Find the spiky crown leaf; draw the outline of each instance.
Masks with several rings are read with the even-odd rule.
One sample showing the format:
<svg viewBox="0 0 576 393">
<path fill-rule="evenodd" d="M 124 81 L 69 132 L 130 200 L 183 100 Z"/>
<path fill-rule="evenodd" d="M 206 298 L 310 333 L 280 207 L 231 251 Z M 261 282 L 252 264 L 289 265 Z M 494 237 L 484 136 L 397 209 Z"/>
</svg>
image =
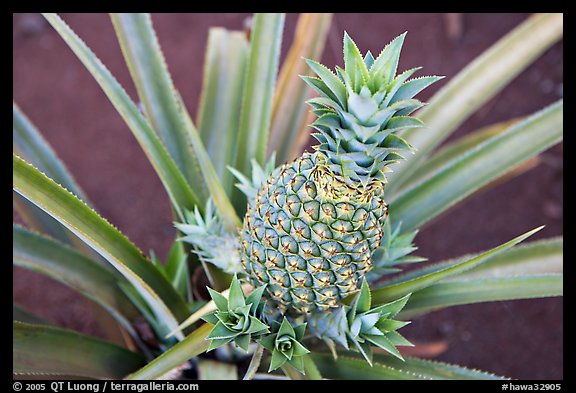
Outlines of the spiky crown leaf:
<svg viewBox="0 0 576 393">
<path fill-rule="evenodd" d="M 400 35 L 387 45 L 375 60 L 369 51 L 363 58 L 352 38 L 345 32 L 344 39 L 344 58 L 345 68 L 336 67 L 336 74 L 321 64 L 312 60 L 305 60 L 318 77 L 301 76 L 321 96 L 308 101 L 318 118 L 312 125 L 318 132 L 313 136 L 321 143 L 315 148 L 324 154 L 332 171 L 343 178 L 348 184 L 367 184 L 373 178 L 385 181 L 384 173 L 389 170 L 387 166 L 403 158 L 400 151 L 412 149 L 411 145 L 395 133 L 408 128 L 421 127 L 423 122 L 409 115 L 424 104 L 413 97 L 422 90 L 442 77 L 435 76 L 423 77 L 407 80 L 418 68 L 413 68 L 396 76 L 399 57 L 405 34 Z"/>
</svg>

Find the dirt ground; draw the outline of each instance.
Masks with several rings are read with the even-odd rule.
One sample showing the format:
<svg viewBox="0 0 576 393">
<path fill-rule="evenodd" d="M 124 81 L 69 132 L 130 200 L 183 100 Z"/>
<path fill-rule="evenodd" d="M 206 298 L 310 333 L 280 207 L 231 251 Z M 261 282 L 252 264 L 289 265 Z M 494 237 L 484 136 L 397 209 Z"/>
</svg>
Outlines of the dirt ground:
<svg viewBox="0 0 576 393">
<path fill-rule="evenodd" d="M 161 257 L 165 256 L 174 234 L 168 200 L 160 182 L 136 141 L 92 78 L 52 29 L 37 15 L 15 14 L 13 20 L 13 97 L 39 128 L 69 168 L 92 201 L 97 210 L 146 252 L 153 250 Z M 432 343 L 431 350 L 441 352 L 434 358 L 519 379 L 563 379 L 563 302 L 561 298 L 544 299 L 490 303 L 449 308 L 418 319 L 402 330 L 407 338 L 417 343 Z M 433 262 L 493 247 L 537 226 L 547 225 L 534 239 L 563 235 L 563 152 L 561 144 L 542 154 L 542 163 L 536 168 L 457 207 L 422 229 L 417 238 L 418 253 Z M 420 75 L 436 74 L 448 77 L 420 96 L 424 101 L 468 63 L 506 33 L 527 18 L 528 14 L 463 14 L 455 26 L 444 14 L 336 14 L 322 62 L 330 67 L 341 63 L 341 38 L 344 29 L 354 38 L 360 49 L 379 53 L 383 45 L 402 32 L 408 31 L 399 70 L 423 65 Z M 175 84 L 180 90 L 191 113 L 195 113 L 201 88 L 204 51 L 209 26 L 241 29 L 248 14 L 154 14 L 153 19 Z M 563 46 L 561 42 L 555 45 L 458 129 L 454 137 L 463 135 L 487 124 L 529 114 L 563 96 Z M 14 300 L 58 325 L 98 335 L 102 334 L 85 301 L 63 286 L 30 272 L 14 268 L 13 279 Z M 64 18 L 96 53 L 132 96 L 136 97 L 109 18 L 104 14 L 63 14 Z M 291 41 L 297 15 L 288 13 L 283 45 L 284 55 Z"/>
</svg>

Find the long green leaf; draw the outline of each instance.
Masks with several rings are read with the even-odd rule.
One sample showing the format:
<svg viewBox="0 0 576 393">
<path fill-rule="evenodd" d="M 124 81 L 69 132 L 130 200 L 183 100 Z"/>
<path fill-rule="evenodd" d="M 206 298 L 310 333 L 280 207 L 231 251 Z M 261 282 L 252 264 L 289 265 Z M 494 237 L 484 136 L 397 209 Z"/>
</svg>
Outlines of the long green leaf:
<svg viewBox="0 0 576 393">
<path fill-rule="evenodd" d="M 409 176 L 403 184 L 399 188 L 395 188 L 391 191 L 387 188 L 387 198 L 390 200 L 394 199 L 401 190 L 407 189 L 433 174 L 452 160 L 464 154 L 471 149 L 492 137 L 504 131 L 519 121 L 519 119 L 513 119 L 496 123 L 489 126 L 483 127 L 466 135 L 447 145 L 433 154 L 426 160 L 426 164 L 419 168 L 418 171 Z"/>
<path fill-rule="evenodd" d="M 164 268 L 167 278 L 171 281 L 172 285 L 180 294 L 185 299 L 191 300 L 189 274 L 189 267 L 186 260 L 187 258 L 186 252 L 184 248 L 183 242 L 174 241 L 169 251 Z"/>
<path fill-rule="evenodd" d="M 303 13 L 299 16 L 291 46 L 281 67 L 273 100 L 270 141 L 268 145 L 268 154 L 276 151 L 277 163 L 282 163 L 295 158 L 292 154 L 302 132 L 308 133 L 308 129 L 303 124 L 308 112 L 308 106 L 305 102 L 312 91 L 300 77 L 300 75 L 313 75 L 303 58 L 319 61 L 327 40 L 333 14 L 327 13 Z"/>
<path fill-rule="evenodd" d="M 71 174 L 39 131 L 14 102 L 13 104 L 13 151 L 22 155 L 26 159 L 71 192 L 90 205 L 90 202 Z M 96 261 L 107 270 L 113 271 L 114 269 L 110 264 L 52 217 L 16 193 L 13 193 L 13 205 L 28 227 L 47 234 L 55 239 L 71 245 Z M 125 342 L 126 335 L 121 332 L 111 316 L 102 309 L 94 304 L 90 304 L 100 325 L 107 336 L 118 343 Z"/>
<path fill-rule="evenodd" d="M 200 136 L 182 102 L 181 99 L 179 101 L 183 116 L 184 123 L 189 133 L 190 141 L 194 149 L 207 186 L 210 192 L 210 196 L 226 229 L 230 232 L 234 232 L 243 225 L 240 220 L 231 201 L 223 187 L 220 181 L 210 158 L 204 147 Z"/>
<path fill-rule="evenodd" d="M 13 229 L 13 259 L 14 265 L 28 269 L 52 278 L 75 290 L 100 305 L 116 318 L 121 325 L 136 337 L 130 321 L 136 318 L 139 314 L 117 285 L 118 280 L 124 280 L 120 274 L 106 269 L 97 262 L 75 250 L 55 240 L 30 231 L 14 224 Z"/>
<path fill-rule="evenodd" d="M 340 354 L 336 360 L 328 353 L 313 353 L 312 356 L 316 364 L 324 376 L 331 379 L 360 380 L 450 380 L 477 379 L 502 379 L 492 374 L 449 364 L 409 357 L 405 357 L 403 361 L 390 356 L 384 356 L 374 355 L 374 363 L 371 367 L 366 361 L 355 353 L 348 352 Z"/>
<path fill-rule="evenodd" d="M 425 379 L 414 373 L 404 371 L 400 368 L 393 368 L 379 363 L 375 363 L 371 366 L 364 360 L 359 358 L 347 356 L 339 355 L 336 361 L 331 354 L 327 354 L 313 353 L 312 356 L 316 364 L 323 376 L 330 379 L 353 380 L 404 380 Z"/>
<path fill-rule="evenodd" d="M 168 334 L 178 325 L 176 318 L 181 321 L 189 313 L 183 300 L 167 280 L 132 242 L 107 221 L 92 210 L 84 203 L 29 164 L 14 154 L 13 159 L 13 189 L 56 219 L 65 226 L 119 270 L 136 289 L 154 311 L 157 318 Z"/>
<path fill-rule="evenodd" d="M 473 278 L 508 277 L 521 275 L 557 274 L 563 272 L 563 237 L 556 237 L 547 239 L 528 242 L 500 252 L 492 257 L 487 261 L 471 269 L 443 279 L 443 281 L 458 280 Z M 469 254 L 460 257 L 439 262 L 420 267 L 379 282 L 379 286 L 388 286 L 398 283 L 407 281 L 452 267 L 478 256 L 480 254 Z"/>
<path fill-rule="evenodd" d="M 306 355 L 303 360 L 304 362 L 304 367 L 305 371 L 306 379 L 311 380 L 322 380 L 323 378 L 319 370 L 314 361 L 310 355 Z"/>
<path fill-rule="evenodd" d="M 39 325 L 29 324 L 13 321 L 13 374 L 36 374 L 69 375 L 93 378 L 118 379 L 135 370 L 145 362 L 142 355 L 128 350 L 105 341 L 69 330 Z"/>
<path fill-rule="evenodd" d="M 15 103 L 13 101 L 13 152 L 21 156 L 43 171 L 50 177 L 89 204 L 85 195 L 71 174 L 52 148 L 39 131 Z M 29 226 L 63 242 L 75 244 L 79 243 L 77 238 L 51 217 L 23 198 L 16 194 L 13 198 L 13 204 L 20 215 Z"/>
<path fill-rule="evenodd" d="M 555 237 L 547 239 L 529 242 L 505 251 L 493 257 L 491 260 L 464 273 L 453 278 L 456 280 L 475 278 L 510 277 L 524 275 L 557 274 L 563 272 L 563 237 Z"/>
<path fill-rule="evenodd" d="M 407 130 L 401 134 L 419 151 L 415 156 L 398 164 L 388 176 L 389 181 L 388 190 L 392 192 L 421 167 L 425 165 L 429 153 L 443 141 L 474 112 L 499 92 L 505 86 L 551 46 L 563 36 L 563 14 L 557 14 L 536 14 L 532 16 L 497 42 L 455 76 L 447 79 L 451 80 L 431 98 L 430 103 L 417 116 L 425 123 L 425 128 Z"/>
<path fill-rule="evenodd" d="M 235 168 L 248 177 L 251 172 L 251 160 L 255 159 L 263 168 L 266 161 L 266 154 L 271 116 L 271 110 L 278 68 L 285 14 L 256 14 L 253 19 L 253 25 L 250 41 L 250 51 L 244 85 L 244 93 L 240 118 L 239 133 L 235 161 Z M 245 198 L 239 190 L 234 190 L 235 207 L 241 214 L 245 209 Z"/>
<path fill-rule="evenodd" d="M 561 100 L 524 120 L 447 163 L 433 174 L 411 188 L 402 192 L 394 199 L 390 201 L 390 211 L 394 211 L 395 219 L 402 222 L 403 230 L 408 231 L 419 227 L 484 185 L 504 174 L 521 163 L 533 157 L 561 140 L 563 135 L 563 101 Z"/>
<path fill-rule="evenodd" d="M 542 274 L 537 275 L 513 276 L 509 277 L 454 280 L 435 284 L 413 294 L 403 311 L 401 318 L 409 318 L 446 307 L 484 302 L 562 296 L 563 292 L 563 274 Z"/>
<path fill-rule="evenodd" d="M 72 234 L 59 224 L 58 222 L 21 196 L 17 193 L 13 193 L 13 207 L 27 226 L 50 236 L 63 242 L 73 242 Z"/>
<path fill-rule="evenodd" d="M 169 371 L 201 353 L 205 352 L 208 348 L 210 340 L 205 340 L 213 326 L 209 324 L 204 324 L 197 329 L 177 344 L 152 361 L 141 369 L 126 377 L 126 379 L 133 380 L 139 380 L 158 379 Z"/>
<path fill-rule="evenodd" d="M 411 372 L 421 376 L 436 380 L 500 380 L 506 378 L 487 372 L 475 369 L 471 369 L 457 365 L 431 360 L 412 357 L 405 357 L 403 361 L 395 357 L 379 354 L 373 355 L 375 361 L 386 366 L 400 368 L 405 371 Z M 357 354 L 354 355 L 359 357 Z"/>
<path fill-rule="evenodd" d="M 198 374 L 200 380 L 238 380 L 238 374 L 237 365 L 235 364 L 224 363 L 219 361 L 206 359 L 199 359 L 198 366 Z"/>
<path fill-rule="evenodd" d="M 465 272 L 485 262 L 489 261 L 491 257 L 501 252 L 510 248 L 524 240 L 544 227 L 539 227 L 532 230 L 486 252 L 445 268 L 411 278 L 395 283 L 375 288 L 371 291 L 372 297 L 372 301 L 374 305 L 383 304 L 387 302 L 395 300 L 410 293 L 414 293 L 451 276 Z"/>
<path fill-rule="evenodd" d="M 59 158 L 48 142 L 17 105 L 13 101 L 13 151 L 38 168 L 48 176 L 89 205 L 90 202 L 85 194 L 63 162 Z M 97 254 L 95 253 L 56 220 L 18 194 L 14 193 L 13 200 L 13 205 L 29 227 L 38 231 L 45 233 L 54 238 L 63 242 L 68 243 L 90 256 L 107 269 L 112 270 L 109 264 Z"/>
<path fill-rule="evenodd" d="M 81 199 L 87 202 L 87 198 L 72 175 L 40 132 L 15 103 L 13 103 L 13 150 L 19 155 L 26 158 L 31 164 L 43 170 L 48 176 Z"/>
<path fill-rule="evenodd" d="M 149 14 L 139 13 L 119 13 L 110 15 L 126 62 L 133 80 L 137 89 L 138 95 L 144 106 L 146 115 L 152 127 L 160 137 L 180 171 L 186 178 L 190 185 L 194 185 L 193 189 L 200 203 L 205 204 L 208 195 L 208 191 L 203 181 L 199 166 L 187 139 L 187 132 L 182 121 L 176 94 L 171 77 L 169 72 Z"/>
<path fill-rule="evenodd" d="M 42 318 L 27 310 L 21 306 L 13 302 L 13 320 L 16 321 L 35 324 L 44 325 L 50 325 L 50 323 Z"/>
<path fill-rule="evenodd" d="M 205 58 L 202 89 L 196 123 L 204 144 L 218 175 L 227 194 L 232 195 L 234 179 L 232 174 L 226 167 L 235 165 L 234 158 L 237 141 L 244 80 L 249 47 L 245 32 L 239 31 L 231 31 L 218 27 L 214 27 L 209 30 Z"/>
<path fill-rule="evenodd" d="M 156 171 L 166 190 L 176 211 L 182 216 L 180 210 L 183 208 L 191 210 L 196 206 L 203 212 L 204 205 L 200 204 L 198 196 L 192 189 L 159 138 L 122 87 L 104 65 L 86 45 L 58 15 L 47 13 L 43 15 L 64 40 L 96 80 L 118 112 L 130 128 Z"/>
</svg>

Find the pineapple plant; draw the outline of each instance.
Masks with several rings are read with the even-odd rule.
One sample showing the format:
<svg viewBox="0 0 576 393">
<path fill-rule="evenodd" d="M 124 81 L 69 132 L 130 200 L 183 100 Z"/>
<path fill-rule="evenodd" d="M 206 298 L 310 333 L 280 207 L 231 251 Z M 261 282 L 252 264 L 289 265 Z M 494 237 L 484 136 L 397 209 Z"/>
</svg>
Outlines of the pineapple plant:
<svg viewBox="0 0 576 393">
<path fill-rule="evenodd" d="M 44 15 L 91 73 L 136 137 L 169 194 L 177 235 L 165 262 L 146 254 L 91 208 L 88 199 L 23 112 L 14 105 L 14 174 L 15 206 L 33 230 L 14 225 L 14 264 L 53 277 L 95 301 L 102 325 L 115 343 L 80 335 L 69 330 L 38 324 L 38 318 L 15 306 L 13 357 L 15 376 L 42 373 L 100 378 L 150 379 L 172 377 L 188 367 L 198 371 L 198 377 L 259 378 L 327 379 L 350 378 L 499 378 L 489 373 L 406 356 L 405 348 L 413 345 L 399 333 L 414 317 L 457 304 L 562 295 L 561 238 L 514 247 L 541 228 L 536 228 L 493 249 L 434 264 L 412 265 L 425 259 L 413 255 L 418 228 L 455 203 L 497 179 L 527 169 L 526 163 L 562 139 L 562 101 L 557 102 L 514 124 L 496 124 L 497 131 L 479 132 L 473 142 L 464 138 L 443 150 L 434 150 L 459 123 L 562 35 L 561 15 L 535 15 L 504 38 L 428 101 L 427 107 L 415 95 L 441 77 L 412 77 L 417 68 L 396 72 L 405 34 L 392 39 L 379 55 L 362 54 L 350 36 L 343 32 L 344 67 L 331 71 L 318 62 L 330 23 L 331 15 L 301 15 L 291 50 L 277 77 L 284 14 L 255 14 L 250 34 L 216 28 L 210 31 L 199 114 L 193 121 L 168 71 L 149 15 L 113 14 L 111 18 L 141 104 L 135 103 L 90 49 L 56 14 Z M 469 107 L 459 105 L 476 81 L 484 81 L 485 89 Z M 304 141 L 310 133 L 311 123 L 319 145 L 303 154 Z M 513 63 L 499 70 L 514 48 Z M 40 358 L 33 356 L 36 349 L 51 355 Z M 438 115 L 444 107 L 452 108 L 451 115 Z M 317 95 L 304 100 L 311 90 Z"/>
<path fill-rule="evenodd" d="M 408 80 L 416 69 L 395 76 L 404 36 L 398 37 L 389 44 L 375 60 L 369 52 L 363 57 L 350 37 L 344 34 L 345 69 L 337 69 L 338 77 L 316 61 L 307 61 L 319 78 L 303 77 L 321 96 L 309 101 L 318 117 L 312 126 L 320 132 L 316 137 L 320 142 L 313 153 L 305 153 L 294 161 L 284 164 L 269 177 L 258 192 L 245 217 L 242 238 L 242 264 L 255 287 L 268 284 L 267 291 L 270 297 L 284 307 L 302 313 L 327 310 L 340 304 L 343 299 L 359 290 L 364 276 L 373 268 L 372 254 L 381 244 L 384 223 L 388 215 L 388 208 L 384 199 L 385 171 L 401 157 L 402 150 L 410 150 L 410 145 L 395 133 L 405 129 L 422 126 L 421 121 L 408 115 L 423 105 L 413 97 L 416 93 L 440 78 L 432 77 Z"/>
</svg>

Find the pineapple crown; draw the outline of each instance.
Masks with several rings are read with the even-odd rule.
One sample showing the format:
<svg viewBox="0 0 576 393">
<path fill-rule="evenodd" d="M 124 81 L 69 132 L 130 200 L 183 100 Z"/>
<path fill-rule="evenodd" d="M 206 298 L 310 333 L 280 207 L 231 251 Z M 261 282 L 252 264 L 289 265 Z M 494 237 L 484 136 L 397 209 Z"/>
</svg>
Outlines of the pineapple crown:
<svg viewBox="0 0 576 393">
<path fill-rule="evenodd" d="M 410 69 L 396 76 L 400 52 L 406 33 L 399 36 L 389 43 L 375 60 L 369 50 L 363 57 L 351 37 L 345 31 L 344 38 L 344 69 L 336 65 L 336 74 L 318 62 L 307 59 L 306 62 L 318 77 L 302 76 L 303 80 L 311 86 L 320 96 L 307 101 L 313 108 L 313 113 L 319 118 L 311 125 L 320 132 L 312 135 L 321 143 L 315 148 L 326 156 L 329 167 L 337 175 L 341 176 L 350 185 L 361 184 L 366 186 L 370 180 L 375 178 L 385 181 L 384 173 L 391 171 L 387 166 L 404 158 L 399 152 L 403 150 L 413 150 L 412 146 L 396 133 L 405 129 L 424 126 L 420 120 L 408 115 L 425 104 L 412 97 L 442 77 L 432 76 L 409 79 L 420 67 Z"/>
</svg>

